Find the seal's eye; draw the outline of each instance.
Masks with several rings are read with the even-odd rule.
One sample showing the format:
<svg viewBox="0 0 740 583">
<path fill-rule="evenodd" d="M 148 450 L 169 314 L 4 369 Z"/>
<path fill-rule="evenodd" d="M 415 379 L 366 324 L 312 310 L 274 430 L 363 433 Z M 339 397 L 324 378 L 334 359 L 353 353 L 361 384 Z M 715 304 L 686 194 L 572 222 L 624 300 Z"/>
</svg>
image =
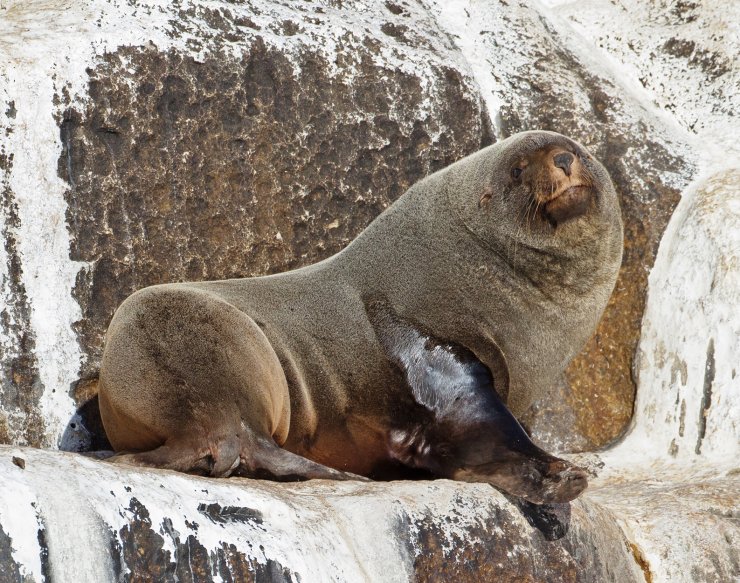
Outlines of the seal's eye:
<svg viewBox="0 0 740 583">
<path fill-rule="evenodd" d="M 523 171 L 523 169 L 518 167 L 514 167 L 511 172 L 513 178 L 515 179 L 519 179 Z"/>
</svg>

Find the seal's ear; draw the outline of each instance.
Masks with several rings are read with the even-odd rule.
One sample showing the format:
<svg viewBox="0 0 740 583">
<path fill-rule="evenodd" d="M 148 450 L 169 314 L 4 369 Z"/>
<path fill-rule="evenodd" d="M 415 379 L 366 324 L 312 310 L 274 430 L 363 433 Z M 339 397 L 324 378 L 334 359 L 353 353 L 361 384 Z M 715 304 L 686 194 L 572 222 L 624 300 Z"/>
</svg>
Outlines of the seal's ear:
<svg viewBox="0 0 740 583">
<path fill-rule="evenodd" d="M 493 191 L 491 187 L 487 187 L 483 192 L 480 197 L 478 203 L 478 208 L 482 208 L 483 206 L 489 202 L 493 195 Z"/>
</svg>

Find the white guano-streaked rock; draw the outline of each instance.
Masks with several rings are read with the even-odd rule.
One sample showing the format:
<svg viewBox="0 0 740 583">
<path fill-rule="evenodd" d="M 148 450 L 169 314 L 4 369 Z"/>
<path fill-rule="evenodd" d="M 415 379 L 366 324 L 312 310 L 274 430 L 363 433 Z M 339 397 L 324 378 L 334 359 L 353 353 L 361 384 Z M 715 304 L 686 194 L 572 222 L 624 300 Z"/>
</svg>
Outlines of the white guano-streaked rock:
<svg viewBox="0 0 740 583">
<path fill-rule="evenodd" d="M 315 482 L 287 485 L 245 480 L 210 480 L 166 472 L 128 469 L 71 454 L 6 445 L 0 447 L 0 581 L 115 581 L 149 577 L 153 580 L 367 581 L 486 580 L 709 582 L 740 581 L 740 287 L 740 179 L 737 142 L 738 124 L 737 5 L 720 2 L 563 1 L 482 3 L 465 0 L 408 2 L 242 2 L 187 0 L 178 3 L 89 0 L 0 0 L 0 230 L 5 240 L 0 249 L 1 349 L 4 364 L 31 356 L 38 382 L 31 383 L 12 365 L 0 381 L 0 400 L 19 390 L 34 411 L 0 411 L 12 444 L 28 443 L 27 426 L 40 423 L 38 444 L 55 448 L 76 405 L 69 391 L 91 354 L 76 332 L 82 313 L 73 288 L 109 249 L 102 246 L 83 261 L 70 258 L 76 212 L 72 170 L 64 167 L 62 129 L 67 108 L 77 112 L 82 129 L 89 111 L 106 123 L 122 113 L 92 102 L 90 83 L 113 75 L 136 96 L 145 73 L 135 67 L 149 61 L 186 79 L 205 62 L 247 59 L 257 40 L 285 58 L 299 81 L 307 54 L 327 67 L 325 78 L 339 80 L 334 88 L 358 88 L 364 75 L 353 55 L 363 47 L 379 79 L 399 73 L 415 81 L 387 94 L 397 96 L 382 118 L 409 130 L 416 122 L 427 123 L 420 156 L 454 130 L 435 122 L 447 90 L 457 84 L 475 121 L 464 148 L 479 145 L 489 122 L 498 136 L 539 123 L 578 135 L 591 146 L 602 147 L 619 190 L 641 203 L 628 208 L 668 216 L 673 208 L 662 197 L 682 195 L 663 237 L 648 217 L 630 215 L 649 236 L 638 266 L 645 273 L 660 242 L 649 285 L 634 376 L 639 384 L 633 421 L 622 441 L 603 453 L 579 456 L 597 475 L 585 495 L 568 507 L 538 509 L 515 503 L 488 486 L 447 482 L 372 484 Z M 350 178 L 330 186 L 336 196 L 350 196 L 353 211 L 369 198 L 375 183 L 356 193 Z M 343 127 L 375 123 L 375 111 L 339 112 Z M 352 216 L 326 216 L 326 231 L 339 232 Z M 372 133 L 369 154 L 393 146 L 391 139 Z M 293 224 L 279 231 L 270 222 L 270 238 L 287 244 Z M 132 245 L 114 260 L 126 266 L 136 260 Z M 91 196 L 96 198 L 108 185 L 96 174 Z M 108 128 L 130 140 L 147 138 L 112 125 Z M 300 209 L 299 218 L 317 222 L 318 209 Z M 408 107 L 406 89 L 419 85 L 418 99 Z M 251 230 L 239 241 L 246 247 L 260 240 Z M 133 213 L 124 217 L 134 228 L 147 220 Z M 101 220 L 100 239 L 112 234 L 111 224 Z M 310 185 L 303 185 L 296 199 L 312 198 Z M 440 70 L 459 74 L 445 86 Z M 380 162 L 392 177 L 397 160 Z M 298 136 L 305 144 L 317 127 Z M 114 172 L 102 177 L 120 187 Z"/>
</svg>

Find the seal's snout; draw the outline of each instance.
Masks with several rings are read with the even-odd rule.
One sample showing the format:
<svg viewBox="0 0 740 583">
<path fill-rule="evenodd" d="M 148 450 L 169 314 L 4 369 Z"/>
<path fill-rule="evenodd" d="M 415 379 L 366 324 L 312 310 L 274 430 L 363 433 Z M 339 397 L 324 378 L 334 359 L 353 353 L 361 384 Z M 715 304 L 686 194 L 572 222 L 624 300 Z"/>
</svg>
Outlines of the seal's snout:
<svg viewBox="0 0 740 583">
<path fill-rule="evenodd" d="M 594 193 L 588 173 L 585 169 L 579 156 L 570 151 L 559 148 L 547 152 L 543 159 L 544 170 L 551 185 L 551 192 L 540 192 L 535 195 L 544 203 L 543 210 L 544 217 L 554 226 L 578 217 L 584 215 L 590 207 Z"/>
<path fill-rule="evenodd" d="M 588 213 L 595 195 L 594 182 L 591 174 L 584 164 L 584 159 L 589 156 L 577 147 L 561 143 L 554 144 L 550 143 L 525 153 L 511 169 L 511 176 L 514 183 L 524 185 L 541 217 L 554 227 Z"/>
<path fill-rule="evenodd" d="M 547 202 L 544 206 L 544 217 L 554 226 L 583 215 L 589 210 L 593 196 L 593 191 L 591 187 L 584 185 L 574 185 L 566 188 L 555 197 Z"/>
</svg>

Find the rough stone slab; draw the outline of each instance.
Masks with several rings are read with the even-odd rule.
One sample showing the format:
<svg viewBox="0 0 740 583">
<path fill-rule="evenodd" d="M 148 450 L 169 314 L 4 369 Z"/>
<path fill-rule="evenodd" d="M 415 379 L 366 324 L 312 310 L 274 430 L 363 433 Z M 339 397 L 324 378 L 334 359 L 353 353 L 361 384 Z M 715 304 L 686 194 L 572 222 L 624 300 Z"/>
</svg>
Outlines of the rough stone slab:
<svg viewBox="0 0 740 583">
<path fill-rule="evenodd" d="M 725 582 L 738 576 L 738 502 L 740 478 L 737 473 L 694 483 L 608 480 L 594 485 L 574 503 L 536 511 L 534 505 L 515 504 L 490 486 L 448 482 L 343 483 L 319 481 L 288 485 L 241 479 L 205 479 L 159 470 L 133 470 L 72 454 L 6 446 L 0 448 L 0 491 L 15 493 L 0 500 L 0 581 L 339 581 L 571 581 L 575 582 L 682 581 Z M 25 470 L 13 463 L 13 457 L 25 460 Z"/>
<path fill-rule="evenodd" d="M 635 389 L 632 373 L 650 268 L 664 229 L 684 187 L 706 161 L 709 148 L 738 95 L 732 92 L 737 73 L 720 44 L 725 11 L 716 3 L 673 10 L 661 20 L 659 2 L 621 12 L 607 3 L 443 2 L 220 1 L 140 2 L 80 1 L 75 3 L 4 0 L 0 6 L 0 159 L 0 297 L 4 307 L 0 321 L 0 442 L 57 447 L 75 410 L 93 395 L 104 330 L 115 306 L 134 289 L 155 282 L 266 274 L 314 262 L 340 249 L 414 180 L 520 128 L 557 129 L 585 143 L 605 162 L 621 194 L 627 227 L 626 260 L 616 293 L 597 334 L 552 393 L 526 419 L 538 439 L 551 447 L 581 450 L 603 445 L 622 432 L 631 414 Z M 681 84 L 699 88 L 704 77 L 712 94 L 682 99 Z M 642 28 L 632 26 L 638 14 L 651 21 L 649 40 Z M 675 76 L 675 60 L 688 63 L 689 77 Z M 637 49 L 630 51 L 613 42 L 616 31 Z M 699 38 L 706 23 L 720 41 Z M 678 86 L 655 100 L 649 91 Z M 688 123 L 693 116 L 709 120 L 707 125 Z"/>
<path fill-rule="evenodd" d="M 723 169 L 720 165 L 697 180 L 685 194 L 668 230 L 651 278 L 651 291 L 643 325 L 641 345 L 636 367 L 640 383 L 654 388 L 639 395 L 636 410 L 646 418 L 636 422 L 636 428 L 630 436 L 634 445 L 650 441 L 657 454 L 685 463 L 699 459 L 721 466 L 738 463 L 740 452 L 740 199 L 740 159 L 734 165 Z"/>
<path fill-rule="evenodd" d="M 740 409 L 740 379 L 736 373 L 740 352 L 740 202 L 737 195 L 740 182 L 738 167 L 718 168 L 695 181 L 685 193 L 668 228 L 650 279 L 650 294 L 643 324 L 638 370 L 640 387 L 630 433 L 614 448 L 579 460 L 600 473 L 592 488 L 592 498 L 610 508 L 653 581 L 735 581 L 740 579 Z"/>
<path fill-rule="evenodd" d="M 0 441 L 56 447 L 74 410 L 92 396 L 104 333 L 114 309 L 136 288 L 165 281 L 214 279 L 270 273 L 318 261 L 339 250 L 416 180 L 492 142 L 490 123 L 471 78 L 459 69 L 457 52 L 431 16 L 419 8 L 399 14 L 382 4 L 371 7 L 329 2 L 154 2 L 126 3 L 86 0 L 73 4 L 5 1 L 0 7 L 0 232 L 7 244 L 0 250 L 0 296 L 3 301 L 0 340 L 4 356 L 0 369 Z"/>
<path fill-rule="evenodd" d="M 683 476 L 684 481 L 666 480 L 666 476 L 645 480 L 624 482 L 594 488 L 589 498 L 608 508 L 629 540 L 636 560 L 643 570 L 647 581 L 660 582 L 688 582 L 723 583 L 740 579 L 740 474 L 736 471 L 720 478 L 716 471 L 711 475 Z"/>
<path fill-rule="evenodd" d="M 740 18 L 740 5 L 713 0 L 666 3 L 652 0 L 623 0 L 618 3 L 589 0 L 574 2 L 546 0 L 546 4 L 554 5 L 561 18 L 568 21 L 576 33 L 591 40 L 595 50 L 619 63 L 624 77 L 630 79 L 634 91 L 651 97 L 653 109 L 668 112 L 688 135 L 706 136 L 726 147 L 737 151 L 735 135 L 727 119 L 737 115 L 740 104 L 740 72 L 735 61 L 740 48 L 740 39 L 734 27 Z"/>
<path fill-rule="evenodd" d="M 685 186 L 698 169 L 691 137 L 675 129 L 675 123 L 642 103 L 648 97 L 632 90 L 633 79 L 624 75 L 624 68 L 610 55 L 604 55 L 591 39 L 607 25 L 602 21 L 588 21 L 588 34 L 578 34 L 563 12 L 578 12 L 582 2 L 549 6 L 528 2 L 512 2 L 495 10 L 485 3 L 451 2 L 433 2 L 435 12 L 476 71 L 476 78 L 492 115 L 497 136 L 530 129 L 549 129 L 574 137 L 586 145 L 607 167 L 619 193 L 625 225 L 625 251 L 620 277 L 598 330 L 581 354 L 571 364 L 560 384 L 524 418 L 536 436 L 551 447 L 586 450 L 608 443 L 623 432 L 632 414 L 635 389 L 632 368 L 646 298 L 647 280 L 663 232 Z M 731 81 L 727 76 L 718 83 Z"/>
<path fill-rule="evenodd" d="M 203 479 L 165 471 L 132 470 L 70 454 L 25 448 L 1 447 L 0 452 L 0 491 L 17 493 L 0 501 L 0 557 L 4 557 L 1 580 L 19 581 L 18 573 L 33 580 L 78 581 L 343 581 L 525 581 L 641 581 L 641 573 L 610 511 L 586 498 L 572 505 L 557 505 L 551 515 L 533 512 L 533 506 L 516 506 L 488 485 L 470 485 L 451 482 L 339 483 L 320 481 L 289 485 L 239 479 Z M 25 470 L 12 463 L 13 456 L 25 460 Z"/>
</svg>

